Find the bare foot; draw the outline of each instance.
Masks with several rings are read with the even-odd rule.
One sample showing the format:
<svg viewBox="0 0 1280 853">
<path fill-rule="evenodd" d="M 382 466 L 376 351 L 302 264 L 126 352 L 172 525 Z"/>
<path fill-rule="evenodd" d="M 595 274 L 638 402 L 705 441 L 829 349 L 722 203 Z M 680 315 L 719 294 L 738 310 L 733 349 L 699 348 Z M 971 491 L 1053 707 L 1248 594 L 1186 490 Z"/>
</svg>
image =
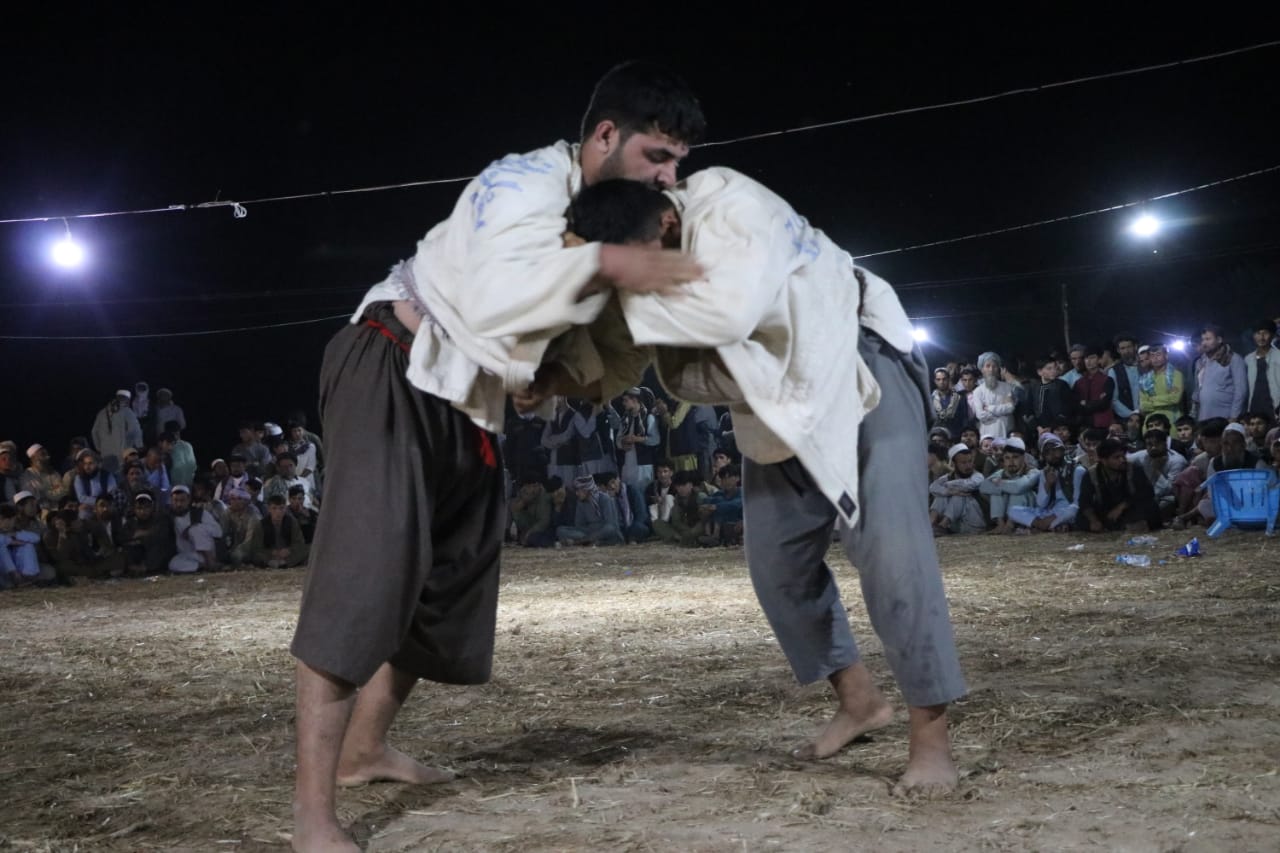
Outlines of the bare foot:
<svg viewBox="0 0 1280 853">
<path fill-rule="evenodd" d="M 814 741 L 793 751 L 792 756 L 801 760 L 814 760 L 827 758 L 837 753 L 861 735 L 888 725 L 893 719 L 893 710 L 874 683 L 864 665 L 860 662 L 831 676 L 830 680 L 836 691 L 839 703 L 838 709 Z"/>
<path fill-rule="evenodd" d="M 929 799 L 945 796 L 953 792 L 958 784 L 958 773 L 951 756 L 951 748 L 944 705 L 926 708 L 910 707 L 909 759 L 907 767 L 902 777 L 893 789 L 894 796 Z"/>
<path fill-rule="evenodd" d="M 359 853 L 360 849 L 341 827 L 332 814 L 309 815 L 305 812 L 295 808 L 295 826 L 291 841 L 291 849 L 297 853 Z"/>
<path fill-rule="evenodd" d="M 344 758 L 340 761 L 337 776 L 337 784 L 341 787 L 350 787 L 378 781 L 402 782 L 412 784 L 434 784 L 453 780 L 457 776 L 453 772 L 428 766 L 389 746 L 384 746 L 381 754 L 370 757 L 350 760 Z"/>
</svg>

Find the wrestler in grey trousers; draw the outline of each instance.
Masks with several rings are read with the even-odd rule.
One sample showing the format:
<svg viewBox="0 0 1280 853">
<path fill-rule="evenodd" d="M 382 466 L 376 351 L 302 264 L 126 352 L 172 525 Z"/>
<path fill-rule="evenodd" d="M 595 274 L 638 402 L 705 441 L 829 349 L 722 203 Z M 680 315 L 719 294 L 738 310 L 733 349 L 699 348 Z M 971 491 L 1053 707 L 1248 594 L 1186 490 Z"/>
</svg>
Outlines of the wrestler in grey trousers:
<svg viewBox="0 0 1280 853">
<path fill-rule="evenodd" d="M 927 433 L 928 371 L 918 347 L 907 357 L 863 327 L 858 350 L 882 389 L 880 403 L 861 423 L 858 434 L 860 510 L 856 527 L 841 530 L 847 556 L 858 570 L 867 612 L 907 704 L 920 707 L 941 705 L 962 697 L 967 690 L 961 673 L 928 514 L 929 497 L 924 448 Z M 834 577 L 825 561 L 838 511 L 819 490 L 800 461 L 794 458 L 775 464 L 757 464 L 745 458 L 743 478 L 746 556 L 754 588 L 767 618 L 798 680 L 807 685 L 857 663 L 859 654 Z"/>
</svg>

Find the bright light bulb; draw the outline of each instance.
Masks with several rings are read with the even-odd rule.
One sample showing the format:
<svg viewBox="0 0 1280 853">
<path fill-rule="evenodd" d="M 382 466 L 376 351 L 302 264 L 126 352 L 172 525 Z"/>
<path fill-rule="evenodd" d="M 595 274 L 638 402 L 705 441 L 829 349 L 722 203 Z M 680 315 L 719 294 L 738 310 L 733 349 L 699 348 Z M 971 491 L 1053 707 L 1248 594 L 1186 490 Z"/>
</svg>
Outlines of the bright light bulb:
<svg viewBox="0 0 1280 853">
<path fill-rule="evenodd" d="M 1172 349 L 1176 351 L 1181 352 L 1185 350 L 1186 346 L 1186 342 L 1182 339 L 1178 339 L 1173 341 L 1170 345 Z"/>
<path fill-rule="evenodd" d="M 913 330 L 912 335 L 915 341 L 923 343 L 929 341 L 929 334 L 926 328 L 920 327 L 914 327 Z"/>
<path fill-rule="evenodd" d="M 83 263 L 85 254 L 83 248 L 69 236 L 55 243 L 52 249 L 52 259 L 59 266 L 70 269 L 78 267 Z"/>
<path fill-rule="evenodd" d="M 1157 233 L 1160 227 L 1160 223 L 1158 219 L 1148 214 L 1144 214 L 1134 221 L 1130 228 L 1131 233 L 1140 237 L 1150 237 Z"/>
</svg>

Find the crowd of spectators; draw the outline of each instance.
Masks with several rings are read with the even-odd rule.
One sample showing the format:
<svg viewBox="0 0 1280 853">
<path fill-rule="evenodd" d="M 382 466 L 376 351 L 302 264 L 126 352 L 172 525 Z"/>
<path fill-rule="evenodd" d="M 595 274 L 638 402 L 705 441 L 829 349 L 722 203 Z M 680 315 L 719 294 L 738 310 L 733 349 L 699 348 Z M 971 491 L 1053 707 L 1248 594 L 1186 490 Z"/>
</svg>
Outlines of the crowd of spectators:
<svg viewBox="0 0 1280 853">
<path fill-rule="evenodd" d="M 934 369 L 927 451 L 931 517 L 936 534 L 1135 531 L 1213 523 L 1214 511 L 1207 485 L 1217 472 L 1251 467 L 1280 473 L 1280 343 L 1275 336 L 1280 318 L 1255 325 L 1252 352 L 1234 353 L 1218 327 L 1205 327 L 1193 357 L 1180 366 L 1161 340 L 1145 344 L 1123 333 L 1106 346 L 1076 345 L 1027 364 L 986 351 L 971 364 L 949 363 Z M 16 442 L 0 441 L 0 588 L 28 584 L 67 584 L 75 577 L 104 578 L 250 567 L 291 567 L 305 564 L 323 496 L 324 447 L 299 411 L 280 424 L 243 422 L 230 453 L 203 466 L 185 439 L 186 415 L 167 388 L 153 394 L 139 382 L 132 391 L 122 388 L 96 415 L 90 435 L 75 438 L 59 461 L 39 442 L 25 448 L 25 468 Z M 525 547 L 606 546 L 657 540 L 689 548 L 739 545 L 743 535 L 741 468 L 728 410 L 669 399 L 654 381 L 602 404 L 558 397 L 548 418 L 509 410 L 501 442 L 510 498 L 508 543 Z"/>
<path fill-rule="evenodd" d="M 318 436 L 306 429 L 305 415 L 295 412 L 283 427 L 274 423 L 242 422 L 238 442 L 226 456 L 201 465 L 191 444 L 183 439 L 187 416 L 169 389 L 160 389 L 152 396 L 145 382 L 131 389 L 119 389 L 96 415 L 89 435 L 74 437 L 59 461 L 41 442 L 26 446 L 24 468 L 18 444 L 12 441 L 0 441 L 0 589 L 29 584 L 71 584 L 76 577 L 97 579 L 252 567 L 276 568 L 304 565 L 317 520 L 323 486 L 323 448 Z"/>
</svg>

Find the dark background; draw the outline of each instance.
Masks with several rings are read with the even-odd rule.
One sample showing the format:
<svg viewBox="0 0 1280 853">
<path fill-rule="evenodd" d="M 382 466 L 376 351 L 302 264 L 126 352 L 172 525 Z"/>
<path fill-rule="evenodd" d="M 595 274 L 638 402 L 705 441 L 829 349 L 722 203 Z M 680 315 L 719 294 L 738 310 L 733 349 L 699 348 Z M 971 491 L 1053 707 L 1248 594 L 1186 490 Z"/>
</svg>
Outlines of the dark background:
<svg viewBox="0 0 1280 853">
<path fill-rule="evenodd" d="M 797 4 L 760 19 L 738 13 L 702 18 L 668 7 L 558 4 L 473 20 L 434 11 L 422 18 L 285 5 L 247 16 L 148 9 L 121 14 L 70 10 L 0 35 L 9 72 L 0 149 L 0 219 L 135 209 L 473 175 L 494 157 L 575 137 L 593 82 L 616 61 L 640 57 L 665 59 L 685 75 L 702 97 L 713 140 L 955 100 L 1209 54 L 1280 38 L 1280 29 L 1252 20 L 1149 19 L 1130 25 L 1064 10 L 1061 17 L 841 20 Z M 856 256 L 1130 202 L 1279 164 L 1280 47 L 1220 59 L 963 106 L 697 150 L 684 171 L 722 163 L 763 180 Z M 369 286 L 452 209 L 460 184 L 256 205 L 239 221 L 226 208 L 70 221 L 73 234 L 91 253 L 84 270 L 68 274 L 47 262 L 47 245 L 63 234 L 61 221 L 0 225 L 0 336 L 106 336 L 226 329 L 349 314 Z M 972 359 L 985 348 L 1030 358 L 1064 344 L 1059 293 L 1067 286 L 1073 340 L 1100 341 L 1125 328 L 1147 341 L 1221 322 L 1235 347 L 1256 317 L 1280 315 L 1280 171 L 1151 204 L 1169 226 L 1152 242 L 1129 237 L 1130 209 L 863 261 L 897 286 L 909 313 L 930 330 L 929 359 Z M 142 380 L 174 389 L 202 463 L 230 449 L 241 416 L 282 421 L 290 407 L 314 408 L 320 351 L 341 320 L 264 331 L 136 340 L 0 341 L 9 386 L 0 437 L 62 449 L 72 434 L 85 433 L 113 390 Z"/>
</svg>

